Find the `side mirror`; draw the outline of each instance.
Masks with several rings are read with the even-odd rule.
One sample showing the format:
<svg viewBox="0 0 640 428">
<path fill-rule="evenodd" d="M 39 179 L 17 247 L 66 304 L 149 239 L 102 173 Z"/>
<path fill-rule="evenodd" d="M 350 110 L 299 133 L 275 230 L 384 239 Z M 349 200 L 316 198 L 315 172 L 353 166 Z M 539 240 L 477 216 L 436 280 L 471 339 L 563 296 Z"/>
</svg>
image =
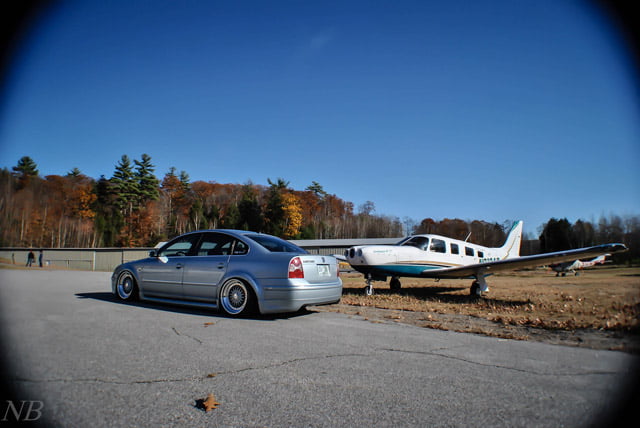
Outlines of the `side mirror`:
<svg viewBox="0 0 640 428">
<path fill-rule="evenodd" d="M 149 253 L 149 257 L 157 257 L 157 253 L 155 249 L 153 251 L 152 249 Z"/>
</svg>

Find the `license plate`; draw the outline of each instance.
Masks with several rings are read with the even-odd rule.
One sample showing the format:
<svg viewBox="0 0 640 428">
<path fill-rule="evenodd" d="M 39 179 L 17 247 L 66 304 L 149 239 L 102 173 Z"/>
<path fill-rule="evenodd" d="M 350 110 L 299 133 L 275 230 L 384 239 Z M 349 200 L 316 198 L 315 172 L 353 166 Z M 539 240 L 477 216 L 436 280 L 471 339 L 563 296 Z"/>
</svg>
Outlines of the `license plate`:
<svg viewBox="0 0 640 428">
<path fill-rule="evenodd" d="M 330 270 L 329 265 L 325 265 L 319 264 L 318 266 L 317 264 L 318 271 L 318 275 L 321 276 L 326 276 L 326 277 L 330 276 Z"/>
</svg>

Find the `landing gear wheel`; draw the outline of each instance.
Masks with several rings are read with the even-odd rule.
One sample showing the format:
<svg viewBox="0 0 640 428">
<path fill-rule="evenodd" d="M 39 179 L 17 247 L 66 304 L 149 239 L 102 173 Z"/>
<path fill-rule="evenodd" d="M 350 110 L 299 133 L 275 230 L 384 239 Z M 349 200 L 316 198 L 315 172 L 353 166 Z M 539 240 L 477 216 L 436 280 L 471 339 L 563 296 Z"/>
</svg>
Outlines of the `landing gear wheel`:
<svg viewBox="0 0 640 428">
<path fill-rule="evenodd" d="M 119 299 L 125 301 L 129 301 L 136 300 L 138 296 L 138 289 L 135 278 L 133 277 L 132 273 L 128 271 L 125 271 L 119 274 L 116 284 L 116 293 Z"/>
<path fill-rule="evenodd" d="M 230 279 L 224 283 L 221 289 L 220 296 L 221 307 L 225 313 L 231 316 L 237 316 L 245 312 L 245 311 L 249 306 L 251 295 L 247 285 L 242 281 L 238 279 Z"/>
<path fill-rule="evenodd" d="M 364 289 L 365 293 L 365 295 L 370 296 L 374 294 L 373 279 L 370 273 L 365 276 L 366 284 L 366 285 Z"/>
<path fill-rule="evenodd" d="M 401 284 L 400 280 L 397 277 L 393 277 L 390 281 L 390 289 L 396 291 L 397 291 L 401 289 Z"/>
<path fill-rule="evenodd" d="M 480 297 L 482 294 L 479 283 L 476 281 L 474 281 L 471 286 L 470 291 L 470 296 L 473 297 Z"/>
</svg>

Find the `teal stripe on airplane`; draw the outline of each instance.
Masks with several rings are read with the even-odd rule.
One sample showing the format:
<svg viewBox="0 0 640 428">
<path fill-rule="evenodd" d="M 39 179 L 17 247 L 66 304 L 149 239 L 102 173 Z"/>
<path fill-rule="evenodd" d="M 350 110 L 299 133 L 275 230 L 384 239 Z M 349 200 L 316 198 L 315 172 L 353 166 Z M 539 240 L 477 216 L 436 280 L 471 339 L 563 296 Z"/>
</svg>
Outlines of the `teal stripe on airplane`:
<svg viewBox="0 0 640 428">
<path fill-rule="evenodd" d="M 426 265 L 401 265 L 379 265 L 371 266 L 370 268 L 378 272 L 383 273 L 390 276 L 401 275 L 405 276 L 410 275 L 420 276 L 423 271 L 428 270 L 433 270 L 442 269 L 442 266 Z"/>
</svg>

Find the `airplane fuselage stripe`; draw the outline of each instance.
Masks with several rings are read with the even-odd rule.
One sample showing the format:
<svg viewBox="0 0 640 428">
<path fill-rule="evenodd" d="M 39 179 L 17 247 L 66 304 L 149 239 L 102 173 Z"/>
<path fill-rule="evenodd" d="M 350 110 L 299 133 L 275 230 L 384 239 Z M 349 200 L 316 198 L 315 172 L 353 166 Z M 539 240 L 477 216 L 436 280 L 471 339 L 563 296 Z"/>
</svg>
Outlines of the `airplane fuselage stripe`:
<svg viewBox="0 0 640 428">
<path fill-rule="evenodd" d="M 394 276 L 398 275 L 407 276 L 413 276 L 420 277 L 423 272 L 427 270 L 440 270 L 449 266 L 439 265 L 415 264 L 387 264 L 383 265 L 359 265 L 353 266 L 355 269 L 363 273 L 375 273 L 383 275 Z"/>
</svg>

